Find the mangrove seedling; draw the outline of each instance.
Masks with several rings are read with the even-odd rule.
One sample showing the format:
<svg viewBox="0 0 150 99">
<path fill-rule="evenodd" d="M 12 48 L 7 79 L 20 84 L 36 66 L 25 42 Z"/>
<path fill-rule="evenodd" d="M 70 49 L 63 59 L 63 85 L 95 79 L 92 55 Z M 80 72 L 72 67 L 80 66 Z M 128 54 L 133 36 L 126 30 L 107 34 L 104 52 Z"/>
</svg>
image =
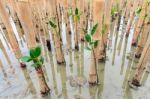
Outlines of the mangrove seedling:
<svg viewBox="0 0 150 99">
<path fill-rule="evenodd" d="M 64 55 L 62 50 L 62 46 L 60 34 L 57 30 L 57 26 L 54 20 L 50 19 L 52 20 L 49 20 L 49 25 L 51 26 L 52 30 L 54 30 L 54 32 L 52 32 L 52 34 L 54 42 L 56 52 L 56 56 L 57 62 L 58 64 L 62 64 L 65 63 Z"/>
<path fill-rule="evenodd" d="M 118 6 L 112 6 L 111 10 L 112 22 L 115 18 L 115 17 L 118 13 Z"/>
<path fill-rule="evenodd" d="M 143 8 L 140 7 L 136 8 L 135 13 L 136 16 L 140 16 L 139 15 L 142 9 Z"/>
<path fill-rule="evenodd" d="M 77 7 L 73 13 L 72 9 L 71 8 L 68 12 L 69 15 L 73 17 L 73 21 L 75 22 L 75 37 L 74 35 L 75 39 L 74 37 L 75 43 L 75 49 L 78 50 L 79 50 L 79 48 L 78 41 L 79 43 L 78 39 L 79 40 L 78 36 L 79 38 L 78 29 L 78 24 L 80 20 L 81 13 Z"/>
<path fill-rule="evenodd" d="M 98 24 L 95 24 L 90 31 L 90 33 L 86 33 L 85 36 L 85 40 L 87 41 L 88 45 L 88 47 L 86 49 L 91 51 L 91 55 L 92 59 L 91 64 L 89 68 L 89 84 L 93 85 L 98 83 L 98 79 L 97 68 L 97 60 L 96 55 L 95 48 L 97 48 L 98 44 L 98 40 L 94 40 L 93 37 L 93 36 L 95 33 L 98 26 Z"/>
<path fill-rule="evenodd" d="M 33 62 L 33 64 L 31 66 L 35 68 L 39 81 L 41 95 L 44 96 L 48 94 L 50 90 L 50 89 L 47 84 L 46 82 L 42 68 L 43 62 L 44 64 L 44 59 L 41 55 L 41 47 L 35 47 L 37 48 L 30 49 L 30 51 L 28 52 L 30 52 L 29 56 L 23 56 L 20 60 L 23 62 Z"/>
</svg>

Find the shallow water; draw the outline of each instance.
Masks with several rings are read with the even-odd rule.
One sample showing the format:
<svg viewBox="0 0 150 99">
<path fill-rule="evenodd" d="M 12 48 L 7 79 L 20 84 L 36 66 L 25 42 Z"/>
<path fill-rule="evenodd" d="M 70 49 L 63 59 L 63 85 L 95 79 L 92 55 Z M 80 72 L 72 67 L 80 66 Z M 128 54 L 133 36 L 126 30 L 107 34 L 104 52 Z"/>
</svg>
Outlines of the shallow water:
<svg viewBox="0 0 150 99">
<path fill-rule="evenodd" d="M 107 59 L 105 63 L 98 63 L 98 70 L 99 84 L 96 86 L 89 86 L 87 82 L 88 78 L 88 68 L 90 64 L 90 52 L 85 49 L 86 43 L 80 43 L 80 50 L 76 52 L 73 48 L 74 44 L 73 43 L 70 49 L 69 44 L 73 42 L 73 37 L 65 33 L 64 29 L 62 34 L 63 38 L 63 48 L 65 56 L 66 64 L 64 65 L 57 65 L 56 60 L 54 48 L 50 53 L 42 43 L 41 46 L 43 50 L 43 55 L 45 59 L 45 63 L 43 69 L 45 72 L 45 77 L 48 84 L 51 89 L 51 93 L 43 99 L 150 99 L 150 78 L 147 72 L 143 75 L 142 84 L 141 88 L 136 89 L 132 89 L 128 87 L 128 82 L 132 77 L 135 71 L 136 65 L 137 63 L 134 58 L 130 59 L 126 57 L 134 54 L 135 48 L 131 47 L 131 41 L 133 33 L 133 28 L 131 31 L 129 38 L 125 38 L 125 33 L 124 29 L 125 25 L 123 23 L 123 19 L 122 19 L 119 31 L 117 31 L 117 21 L 113 22 L 108 40 L 107 55 Z M 2 44 L 4 45 L 4 49 L 0 48 L 0 58 L 3 64 L 0 69 L 0 99 L 41 99 L 42 97 L 40 96 L 38 80 L 35 70 L 31 67 L 31 63 L 26 64 L 28 65 L 27 69 L 22 70 L 19 66 L 19 63 L 12 52 L 10 47 L 3 34 L 4 33 L 0 33 L 0 40 L 2 40 Z M 23 38 L 24 37 L 20 38 L 17 36 L 18 41 L 23 55 L 28 55 L 28 51 L 26 43 Z M 8 58 L 5 56 L 9 56 Z M 83 84 L 82 82 L 83 79 Z"/>
</svg>

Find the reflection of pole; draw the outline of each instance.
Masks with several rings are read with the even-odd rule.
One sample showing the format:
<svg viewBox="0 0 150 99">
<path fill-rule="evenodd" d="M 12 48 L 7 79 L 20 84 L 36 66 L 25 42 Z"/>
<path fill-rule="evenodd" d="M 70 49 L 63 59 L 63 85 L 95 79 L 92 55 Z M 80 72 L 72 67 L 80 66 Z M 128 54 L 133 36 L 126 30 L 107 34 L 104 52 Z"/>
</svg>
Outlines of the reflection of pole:
<svg viewBox="0 0 150 99">
<path fill-rule="evenodd" d="M 102 98 L 102 94 L 104 86 L 104 79 L 105 75 L 104 77 L 105 71 L 105 63 L 99 63 L 98 66 L 99 67 L 98 70 L 98 72 L 99 70 L 98 75 L 100 82 L 99 81 L 100 85 L 98 86 L 97 99 L 101 99 Z"/>
<path fill-rule="evenodd" d="M 118 51 L 118 56 L 120 56 L 121 49 L 122 47 L 123 39 L 123 35 L 122 33 L 119 41 L 118 48 L 117 47 Z"/>
<path fill-rule="evenodd" d="M 114 45 L 114 49 L 112 61 L 112 65 L 114 65 L 115 57 L 116 53 L 116 49 L 118 38 L 118 33 L 117 31 L 115 40 Z"/>
<path fill-rule="evenodd" d="M 126 88 L 124 94 L 125 92 L 124 97 L 123 99 L 134 99 L 132 97 L 132 93 L 128 85 L 125 85 L 128 87 Z"/>
<path fill-rule="evenodd" d="M 134 60 L 129 60 L 127 68 L 125 74 L 124 80 L 122 86 L 123 90 L 124 89 L 128 86 L 125 86 L 129 84 L 127 83 L 129 79 L 129 76 L 132 74 L 130 74 L 132 70 L 131 68 L 132 64 L 132 61 Z"/>
<path fill-rule="evenodd" d="M 66 80 L 66 70 L 65 66 L 61 66 L 59 67 L 61 79 L 62 85 L 62 90 L 64 99 L 68 99 L 67 91 Z"/>
<path fill-rule="evenodd" d="M 126 49 L 128 40 L 129 39 L 125 38 L 125 42 L 124 47 L 122 59 L 121 69 L 120 74 L 122 75 L 123 74 L 124 66 L 125 59 L 126 53 L 126 51 L 127 47 Z"/>
<path fill-rule="evenodd" d="M 31 79 L 28 71 L 25 64 L 21 63 L 20 62 L 21 68 L 21 69 L 27 82 L 28 86 L 28 88 L 29 88 L 31 93 L 32 93 L 33 96 L 36 95 L 36 91 L 33 83 Z"/>
<path fill-rule="evenodd" d="M 51 67 L 52 70 L 51 71 L 53 75 L 53 78 L 55 90 L 55 94 L 57 95 L 58 94 L 58 90 L 57 87 L 58 89 L 57 85 L 55 72 L 54 66 L 52 53 L 49 54 Z"/>
<path fill-rule="evenodd" d="M 147 63 L 146 65 L 147 73 L 146 71 L 143 75 L 142 81 L 141 79 L 141 83 L 143 86 L 146 82 L 148 78 L 149 74 L 150 67 L 150 63 Z"/>
<path fill-rule="evenodd" d="M 0 60 L 0 69 L 2 69 L 2 71 L 4 78 L 7 82 L 8 85 L 12 84 L 7 80 L 7 73 L 6 73 L 4 68 L 3 67 L 2 60 Z"/>
<path fill-rule="evenodd" d="M 79 57 L 80 59 L 79 55 L 80 57 L 79 52 L 75 52 L 75 55 L 77 67 L 77 75 L 78 77 L 82 75 L 80 75 L 80 71 L 81 69 L 80 68 L 80 64 Z"/>
<path fill-rule="evenodd" d="M 84 74 L 84 43 L 81 43 L 81 49 L 80 62 L 80 70 L 81 68 L 80 73 L 83 78 Z"/>
</svg>

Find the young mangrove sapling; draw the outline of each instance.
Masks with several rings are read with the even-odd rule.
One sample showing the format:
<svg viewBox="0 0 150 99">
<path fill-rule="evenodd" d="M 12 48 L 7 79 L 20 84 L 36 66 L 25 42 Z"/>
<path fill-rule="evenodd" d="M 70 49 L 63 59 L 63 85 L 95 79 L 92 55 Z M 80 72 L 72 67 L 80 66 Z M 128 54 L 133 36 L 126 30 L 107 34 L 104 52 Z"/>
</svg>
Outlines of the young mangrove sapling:
<svg viewBox="0 0 150 99">
<path fill-rule="evenodd" d="M 55 22 L 53 21 L 55 20 L 49 20 L 49 24 L 54 31 L 55 32 L 52 32 L 54 42 L 56 53 L 57 62 L 58 64 L 62 64 L 65 63 L 64 55 L 62 49 L 62 48 L 61 44 L 62 46 L 60 34 L 57 30 L 57 26 Z"/>
<path fill-rule="evenodd" d="M 79 38 L 78 30 L 78 25 L 80 21 L 81 12 L 80 12 L 78 8 L 76 8 L 73 14 L 73 12 L 72 12 L 69 14 L 73 16 L 73 20 L 75 23 L 75 37 L 74 35 L 75 39 L 74 37 L 75 43 L 75 49 L 78 50 L 79 50 L 79 44 L 78 46 L 79 40 L 78 36 Z"/>
<path fill-rule="evenodd" d="M 42 68 L 43 62 L 44 64 L 44 59 L 41 55 L 41 48 L 39 47 L 37 47 L 33 49 L 30 49 L 30 56 L 25 56 L 20 59 L 22 62 L 31 62 L 32 60 L 33 64 L 30 66 L 34 67 L 37 73 L 37 74 L 39 81 L 41 95 L 43 96 L 48 94 L 50 90 L 46 82 Z"/>
<path fill-rule="evenodd" d="M 116 6 L 112 6 L 111 10 L 112 22 L 115 18 L 115 17 L 118 13 L 118 7 Z"/>
<path fill-rule="evenodd" d="M 86 42 L 87 40 L 88 45 L 87 49 L 91 51 L 92 54 L 91 55 L 92 59 L 89 72 L 89 84 L 93 84 L 91 85 L 96 84 L 98 83 L 97 65 L 95 48 L 97 48 L 98 42 L 98 40 L 94 40 L 93 37 L 93 36 L 95 33 L 98 26 L 98 24 L 95 24 L 92 28 L 90 32 L 91 33 L 86 33 L 85 38 Z"/>
</svg>

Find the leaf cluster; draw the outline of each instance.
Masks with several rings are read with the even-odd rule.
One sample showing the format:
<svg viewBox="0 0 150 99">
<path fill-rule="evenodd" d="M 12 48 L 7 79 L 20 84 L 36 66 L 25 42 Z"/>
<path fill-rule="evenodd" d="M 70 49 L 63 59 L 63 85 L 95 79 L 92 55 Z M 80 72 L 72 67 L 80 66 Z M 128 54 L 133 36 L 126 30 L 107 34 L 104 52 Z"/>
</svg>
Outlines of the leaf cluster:
<svg viewBox="0 0 150 99">
<path fill-rule="evenodd" d="M 73 10 L 70 8 L 68 11 L 69 16 L 73 16 L 73 17 L 75 21 L 79 21 L 80 19 L 81 13 L 77 7 L 73 13 Z"/>
<path fill-rule="evenodd" d="M 56 23 L 53 18 L 51 18 L 48 23 L 52 28 L 56 28 L 57 27 Z"/>
<path fill-rule="evenodd" d="M 87 41 L 88 45 L 89 46 L 85 49 L 89 50 L 93 50 L 92 49 L 97 47 L 98 45 L 98 40 L 93 40 L 93 36 L 95 33 L 97 29 L 98 25 L 99 24 L 95 24 L 90 31 L 90 33 L 86 33 L 85 36 L 85 40 Z"/>
<path fill-rule="evenodd" d="M 111 11 L 111 16 L 113 17 L 117 14 L 119 9 L 118 10 L 118 6 L 112 6 Z"/>
<path fill-rule="evenodd" d="M 42 66 L 44 62 L 44 58 L 41 56 L 41 47 L 37 47 L 33 49 L 30 49 L 29 54 L 29 56 L 24 56 L 19 59 L 23 62 L 29 62 L 33 61 L 33 64 L 31 66 L 37 69 L 38 68 Z"/>
<path fill-rule="evenodd" d="M 143 8 L 139 7 L 135 10 L 135 15 L 138 16 L 139 16 L 140 12 L 141 14 L 142 9 Z"/>
</svg>

